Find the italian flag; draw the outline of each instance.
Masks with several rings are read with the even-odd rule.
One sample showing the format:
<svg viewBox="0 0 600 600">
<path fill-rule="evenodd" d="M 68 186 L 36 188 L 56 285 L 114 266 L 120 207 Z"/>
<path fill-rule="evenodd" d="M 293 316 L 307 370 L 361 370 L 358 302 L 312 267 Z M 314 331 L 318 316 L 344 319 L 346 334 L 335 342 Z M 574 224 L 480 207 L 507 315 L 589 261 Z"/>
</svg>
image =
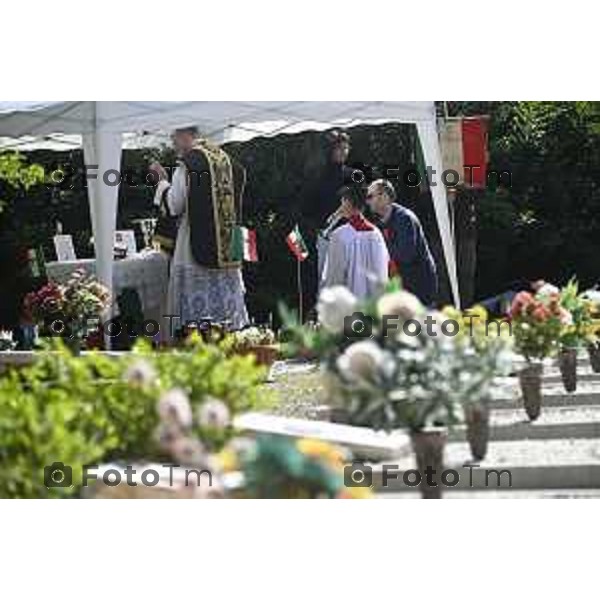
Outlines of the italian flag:
<svg viewBox="0 0 600 600">
<path fill-rule="evenodd" d="M 256 231 L 243 227 L 238 227 L 234 229 L 232 240 L 232 249 L 233 259 L 237 261 L 243 260 L 247 262 L 258 262 L 257 242 Z"/>
<path fill-rule="evenodd" d="M 309 254 L 306 244 L 303 238 L 299 229 L 298 225 L 296 225 L 286 238 L 286 241 L 288 246 L 298 261 L 301 262 L 305 260 Z"/>
<path fill-rule="evenodd" d="M 440 143 L 444 170 L 454 170 L 460 175 L 460 183 L 467 187 L 482 188 L 486 186 L 487 180 L 488 148 L 488 118 L 484 116 L 477 117 L 460 117 L 447 119 L 440 127 Z M 437 177 L 442 177 L 438 172 Z"/>
</svg>

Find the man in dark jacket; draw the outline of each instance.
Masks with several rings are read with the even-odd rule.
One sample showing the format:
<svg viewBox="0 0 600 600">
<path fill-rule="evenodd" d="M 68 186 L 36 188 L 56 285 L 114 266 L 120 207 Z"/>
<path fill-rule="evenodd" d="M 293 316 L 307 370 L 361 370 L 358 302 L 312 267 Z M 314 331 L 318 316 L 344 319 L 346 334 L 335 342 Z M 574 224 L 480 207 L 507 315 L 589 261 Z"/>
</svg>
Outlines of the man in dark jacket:
<svg viewBox="0 0 600 600">
<path fill-rule="evenodd" d="M 350 150 L 350 137 L 344 132 L 335 130 L 323 135 L 323 165 L 317 176 L 307 181 L 301 195 L 304 200 L 301 214 L 295 215 L 292 223 L 298 220 L 309 249 L 309 256 L 304 267 L 304 283 L 305 287 L 304 302 L 305 315 L 312 310 L 316 302 L 320 280 L 325 258 L 325 246 L 318 233 L 326 228 L 330 232 L 344 223 L 344 219 L 337 217 L 336 212 L 340 206 L 339 190 L 352 181 L 353 169 L 346 164 Z"/>
<path fill-rule="evenodd" d="M 344 132 L 336 130 L 325 134 L 324 143 L 325 161 L 321 172 L 316 180 L 311 182 L 306 193 L 306 204 L 303 210 L 303 216 L 305 227 L 309 235 L 316 237 L 316 232 L 328 225 L 327 220 L 339 207 L 339 201 L 338 192 L 343 186 L 351 184 L 353 169 L 346 164 L 350 150 L 350 137 Z"/>
<path fill-rule="evenodd" d="M 384 235 L 386 239 L 390 256 L 390 276 L 399 275 L 404 288 L 414 294 L 426 305 L 433 305 L 437 299 L 438 284 L 436 266 L 419 220 L 413 212 L 396 203 L 396 193 L 392 184 L 386 180 L 377 180 L 368 187 L 367 202 L 372 211 L 381 219 Z"/>
</svg>

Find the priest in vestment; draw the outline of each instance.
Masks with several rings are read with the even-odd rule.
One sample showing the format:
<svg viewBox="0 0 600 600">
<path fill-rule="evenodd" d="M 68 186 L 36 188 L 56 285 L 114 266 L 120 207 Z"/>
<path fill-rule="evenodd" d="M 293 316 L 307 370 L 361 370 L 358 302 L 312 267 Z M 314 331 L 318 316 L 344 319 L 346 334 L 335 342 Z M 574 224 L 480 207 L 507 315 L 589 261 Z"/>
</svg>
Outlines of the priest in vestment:
<svg viewBox="0 0 600 600">
<path fill-rule="evenodd" d="M 378 295 L 383 289 L 388 280 L 389 255 L 384 237 L 380 230 L 365 218 L 362 212 L 362 202 L 357 191 L 344 186 L 338 193 L 341 201 L 338 211 L 340 217 L 346 219 L 346 223 L 333 231 L 329 237 L 329 243 L 320 287 L 340 285 L 347 287 L 360 300 Z"/>
<path fill-rule="evenodd" d="M 249 323 L 244 297 L 245 291 L 242 275 L 241 263 L 233 257 L 232 237 L 234 230 L 240 223 L 242 198 L 246 172 L 219 147 L 199 138 L 197 128 L 191 127 L 175 131 L 174 142 L 180 158 L 170 184 L 163 167 L 156 163 L 150 168 L 160 176 L 154 200 L 162 210 L 179 221 L 171 266 L 167 305 L 167 315 L 173 315 L 172 328 L 174 332 L 192 322 L 208 321 L 223 325 L 230 330 L 241 329 Z"/>
</svg>

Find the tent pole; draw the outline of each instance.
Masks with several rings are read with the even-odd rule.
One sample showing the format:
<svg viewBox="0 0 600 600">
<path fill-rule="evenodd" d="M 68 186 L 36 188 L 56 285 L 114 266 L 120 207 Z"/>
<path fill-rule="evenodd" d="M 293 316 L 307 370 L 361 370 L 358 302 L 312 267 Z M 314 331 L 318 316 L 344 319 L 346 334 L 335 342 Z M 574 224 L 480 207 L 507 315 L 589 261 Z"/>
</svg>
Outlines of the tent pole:
<svg viewBox="0 0 600 600">
<path fill-rule="evenodd" d="M 455 306 L 460 309 L 460 299 L 457 275 L 456 253 L 445 186 L 442 180 L 443 168 L 434 112 L 431 120 L 426 122 L 417 122 L 417 130 L 423 153 L 425 164 L 433 169 L 434 174 L 430 183 L 431 193 L 439 231 L 452 294 Z"/>
<path fill-rule="evenodd" d="M 93 132 L 84 134 L 83 139 L 84 159 L 88 170 L 87 185 L 96 256 L 96 275 L 99 281 L 108 288 L 111 294 L 113 305 L 115 301 L 113 294 L 113 251 L 118 201 L 119 183 L 121 164 L 122 134 L 103 131 L 97 127 L 98 119 Z M 105 348 L 110 349 L 110 337 L 105 333 Z M 111 318 L 113 313 L 112 307 L 103 318 Z M 99 105 L 111 104 L 100 102 Z M 104 111 L 109 107 L 103 106 Z"/>
</svg>

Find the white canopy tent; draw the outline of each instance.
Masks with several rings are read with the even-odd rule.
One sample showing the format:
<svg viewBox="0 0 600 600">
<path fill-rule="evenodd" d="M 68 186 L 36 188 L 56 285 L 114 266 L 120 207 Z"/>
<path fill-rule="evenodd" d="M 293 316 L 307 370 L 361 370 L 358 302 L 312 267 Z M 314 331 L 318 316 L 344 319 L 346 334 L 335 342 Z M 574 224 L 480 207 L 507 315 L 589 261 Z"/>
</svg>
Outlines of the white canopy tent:
<svg viewBox="0 0 600 600">
<path fill-rule="evenodd" d="M 433 102 L 369 102 L 293 101 L 261 102 L 241 101 L 143 102 L 84 101 L 80 102 L 0 102 L 0 138 L 13 138 L 17 148 L 21 139 L 25 143 L 34 139 L 60 140 L 63 135 L 71 142 L 81 140 L 86 166 L 97 165 L 97 179 L 88 179 L 89 199 L 97 262 L 96 271 L 99 279 L 112 290 L 113 258 L 113 241 L 117 214 L 118 186 L 109 184 L 114 181 L 114 175 L 106 182 L 102 175 L 107 172 L 120 171 L 122 150 L 127 134 L 138 132 L 154 133 L 188 125 L 197 125 L 203 134 L 217 142 L 245 141 L 254 137 L 342 127 L 346 128 L 361 124 L 380 124 L 392 122 L 412 123 L 416 125 L 426 164 L 441 176 L 443 170 Z M 445 188 L 440 182 L 432 188 L 433 202 L 454 301 L 458 307 L 460 300 L 458 286 L 455 248 Z M 0 149 L 9 145 L 0 144 Z"/>
</svg>

